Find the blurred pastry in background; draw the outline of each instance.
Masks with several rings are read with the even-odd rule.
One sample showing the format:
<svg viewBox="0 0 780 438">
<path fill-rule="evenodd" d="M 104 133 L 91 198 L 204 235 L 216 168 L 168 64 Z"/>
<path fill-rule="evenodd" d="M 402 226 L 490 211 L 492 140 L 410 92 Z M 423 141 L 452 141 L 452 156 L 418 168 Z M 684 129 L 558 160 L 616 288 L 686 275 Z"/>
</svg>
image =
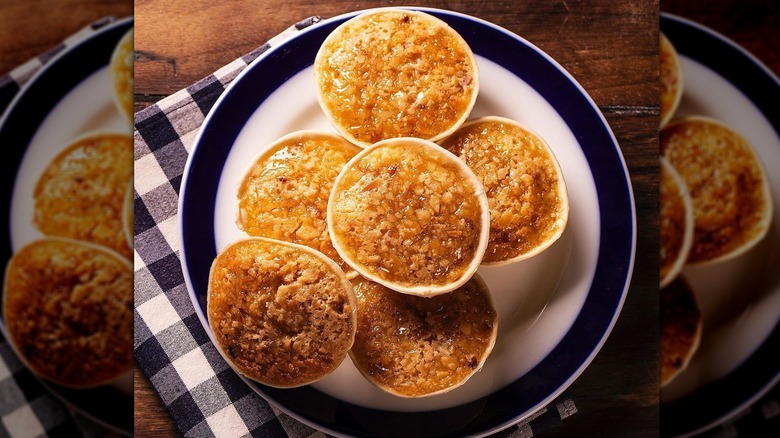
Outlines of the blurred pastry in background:
<svg viewBox="0 0 780 438">
<path fill-rule="evenodd" d="M 128 246 L 132 253 L 134 240 L 134 188 L 133 179 L 131 178 L 127 186 L 123 207 L 122 218 L 122 226 Z"/>
<path fill-rule="evenodd" d="M 4 284 L 4 320 L 16 351 L 30 369 L 45 379 L 68 387 L 85 388 L 105 384 L 121 376 L 131 369 L 133 362 L 133 271 L 129 260 L 106 248 L 89 243 L 60 238 L 45 238 L 34 241 L 17 251 L 8 263 Z"/>
<path fill-rule="evenodd" d="M 678 276 L 668 285 L 660 290 L 660 323 L 661 327 L 660 342 L 660 383 L 662 387 L 668 384 L 685 369 L 698 348 L 700 341 L 703 327 L 701 314 L 692 289 L 683 276 Z"/>
<path fill-rule="evenodd" d="M 693 242 L 687 264 L 698 265 L 726 260 L 743 253 L 752 247 L 766 235 L 772 221 L 772 200 L 768 180 L 758 157 L 746 139 L 719 121 L 704 116 L 692 116 L 673 121 L 662 130 L 660 137 L 661 153 L 681 176 L 687 186 L 691 196 L 695 220 Z"/>
<path fill-rule="evenodd" d="M 665 287 L 679 274 L 686 262 L 693 241 L 694 215 L 692 202 L 686 185 L 678 173 L 664 157 L 660 157 L 660 276 L 660 287 Z"/>
<path fill-rule="evenodd" d="M 112 55 L 110 63 L 110 68 L 112 75 L 113 90 L 114 100 L 118 109 L 129 121 L 131 125 L 133 124 L 134 86 L 133 77 L 134 79 L 133 29 L 131 28 L 122 38 L 117 45 Z"/>
<path fill-rule="evenodd" d="M 660 44 L 660 56 L 659 60 L 660 66 L 660 127 L 663 128 L 673 116 L 679 105 L 683 92 L 683 81 L 679 58 L 675 48 L 667 37 L 662 32 L 659 34 Z"/>
<path fill-rule="evenodd" d="M 125 134 L 104 132 L 93 132 L 80 137 L 69 144 L 50 162 L 38 180 L 34 192 L 34 224 L 44 235 L 64 237 L 91 242 L 108 247 L 127 258 L 131 258 L 131 250 L 125 235 L 123 223 L 127 185 L 132 176 L 133 145 L 131 136 Z"/>
</svg>

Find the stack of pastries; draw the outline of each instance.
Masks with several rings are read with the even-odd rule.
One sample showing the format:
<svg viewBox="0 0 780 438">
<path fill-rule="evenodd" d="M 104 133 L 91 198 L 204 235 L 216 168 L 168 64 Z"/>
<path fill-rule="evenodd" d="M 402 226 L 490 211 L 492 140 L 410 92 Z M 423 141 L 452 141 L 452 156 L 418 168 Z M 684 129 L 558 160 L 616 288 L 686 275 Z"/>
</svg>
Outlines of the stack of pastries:
<svg viewBox="0 0 780 438">
<path fill-rule="evenodd" d="M 695 292 L 682 273 L 684 267 L 714 265 L 743 255 L 766 236 L 772 221 L 772 199 L 768 180 L 760 160 L 752 146 L 744 137 L 722 122 L 709 117 L 694 115 L 676 117 L 683 90 L 684 80 L 679 58 L 672 42 L 661 33 L 660 47 L 661 111 L 660 151 L 661 157 L 660 216 L 661 356 L 661 386 L 667 385 L 685 369 L 696 351 L 701 339 L 703 323 Z"/>
<path fill-rule="evenodd" d="M 338 26 L 324 41 L 313 63 L 318 102 L 336 132 L 296 131 L 265 147 L 239 182 L 237 226 L 249 236 L 222 249 L 212 265 L 208 291 L 208 320 L 222 354 L 240 373 L 267 386 L 290 387 L 310 383 L 329 374 L 348 355 L 361 374 L 384 391 L 402 397 L 423 397 L 447 392 L 463 384 L 482 367 L 492 350 L 498 333 L 498 318 L 488 286 L 475 272 L 480 265 L 514 263 L 540 253 L 560 237 L 568 221 L 568 199 L 562 172 L 551 149 L 542 138 L 512 119 L 492 117 L 468 120 L 480 89 L 476 58 L 465 40 L 446 23 L 427 13 L 395 8 L 381 8 L 362 13 Z M 285 357 L 284 371 L 272 365 Z"/>
<path fill-rule="evenodd" d="M 129 376 L 133 363 L 133 334 L 132 203 L 132 173 L 133 147 L 129 132 L 92 131 L 72 140 L 52 159 L 41 173 L 33 190 L 33 226 L 40 235 L 17 250 L 6 266 L 3 300 L 3 315 L 12 346 L 29 369 L 50 382 L 73 388 L 92 388 Z M 112 90 L 106 90 L 106 95 L 114 95 L 118 110 L 126 120 L 132 104 L 132 63 L 132 33 L 132 29 L 118 43 L 111 60 Z"/>
</svg>

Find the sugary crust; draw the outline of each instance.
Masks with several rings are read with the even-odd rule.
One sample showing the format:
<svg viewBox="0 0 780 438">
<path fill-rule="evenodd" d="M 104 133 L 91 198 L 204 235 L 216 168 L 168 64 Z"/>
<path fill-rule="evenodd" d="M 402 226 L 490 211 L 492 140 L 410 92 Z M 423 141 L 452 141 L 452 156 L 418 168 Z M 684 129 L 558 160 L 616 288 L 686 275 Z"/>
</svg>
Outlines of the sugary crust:
<svg viewBox="0 0 780 438">
<path fill-rule="evenodd" d="M 485 189 L 490 210 L 490 236 L 483 264 L 504 264 L 524 259 L 537 254 L 547 248 L 561 236 L 567 224 L 569 205 L 564 178 L 553 152 L 543 139 L 515 121 L 499 117 L 483 117 L 466 123 L 452 135 L 441 142 L 443 147 L 459 157 L 473 170 Z"/>
<path fill-rule="evenodd" d="M 686 280 L 679 276 L 666 287 L 661 290 L 660 305 L 661 314 L 660 361 L 661 372 L 660 381 L 661 386 L 665 386 L 685 369 L 698 348 L 702 332 L 702 321 L 700 312 L 693 292 Z"/>
<path fill-rule="evenodd" d="M 660 287 L 664 287 L 670 283 L 682 269 L 688 256 L 693 240 L 694 217 L 692 201 L 684 182 L 665 157 L 660 157 L 660 247 Z"/>
<path fill-rule="evenodd" d="M 660 52 L 659 56 L 660 72 L 660 125 L 662 129 L 673 116 L 678 106 L 681 99 L 683 88 L 683 80 L 678 56 L 674 47 L 665 35 L 661 32 L 660 37 Z"/>
<path fill-rule="evenodd" d="M 693 243 L 688 260 L 689 264 L 711 263 L 741 254 L 761 240 L 768 230 L 772 214 L 772 203 L 768 182 L 761 165 L 750 144 L 742 137 L 721 123 L 704 117 L 689 117 L 669 124 L 661 133 L 661 152 L 684 180 L 692 199 L 695 221 Z"/>
<path fill-rule="evenodd" d="M 351 285 L 335 262 L 314 250 L 300 245 L 263 238 L 250 238 L 233 243 L 221 251 L 213 263 L 209 279 L 207 306 L 208 320 L 218 346 L 227 360 L 242 374 L 261 383 L 275 387 L 296 387 L 317 381 L 336 369 L 346 356 L 353 343 L 356 324 L 356 301 Z"/>
<path fill-rule="evenodd" d="M 360 278 L 353 280 L 358 306 L 358 326 L 354 345 L 350 353 L 353 363 L 367 379 L 385 391 L 404 397 L 421 397 L 444 393 L 461 385 L 480 369 L 493 348 L 497 333 L 498 319 L 486 284 L 476 275 L 468 282 L 453 292 L 429 298 L 397 293 L 379 284 Z"/>
<path fill-rule="evenodd" d="M 107 383 L 128 371 L 133 365 L 133 287 L 132 268 L 127 260 L 110 250 L 94 245 L 63 238 L 48 238 L 35 241 L 20 249 L 11 259 L 6 269 L 4 288 L 4 319 L 16 351 L 31 370 L 48 380 L 68 387 L 90 387 Z"/>
<path fill-rule="evenodd" d="M 451 291 L 467 281 L 481 262 L 486 247 L 489 224 L 487 199 L 478 180 L 463 162 L 434 143 L 420 139 L 402 138 L 380 142 L 358 154 L 345 166 L 334 185 L 328 205 L 328 226 L 334 246 L 345 261 L 365 277 L 401 292 L 423 295 L 434 295 Z"/>
<path fill-rule="evenodd" d="M 65 237 L 103 245 L 130 259 L 131 254 L 122 225 L 127 182 L 132 178 L 133 147 L 131 136 L 124 134 L 96 132 L 81 137 L 70 144 L 51 161 L 38 180 L 34 192 L 34 224 L 44 235 Z"/>
<path fill-rule="evenodd" d="M 327 228 L 326 215 L 328 200 L 334 181 L 345 164 L 361 150 L 340 136 L 326 132 L 310 131 L 299 131 L 287 135 L 274 142 L 255 161 L 247 171 L 238 189 L 239 211 L 237 221 L 237 226 L 251 236 L 266 237 L 300 244 L 316 249 L 337 262 L 350 278 L 358 275 L 341 258 L 333 247 Z"/>
<path fill-rule="evenodd" d="M 330 121 L 346 138 L 363 147 L 387 138 L 412 137 L 436 140 L 449 134 L 466 120 L 476 100 L 479 85 L 476 59 L 464 39 L 444 22 L 426 13 L 392 8 L 384 8 L 359 15 L 347 21 L 334 30 L 323 43 L 315 59 L 315 77 L 319 102 Z"/>
<path fill-rule="evenodd" d="M 120 111 L 131 123 L 133 122 L 134 88 L 134 78 L 133 29 L 130 29 L 122 38 L 118 43 L 112 55 L 110 65 L 114 90 L 114 99 L 117 106 Z"/>
</svg>

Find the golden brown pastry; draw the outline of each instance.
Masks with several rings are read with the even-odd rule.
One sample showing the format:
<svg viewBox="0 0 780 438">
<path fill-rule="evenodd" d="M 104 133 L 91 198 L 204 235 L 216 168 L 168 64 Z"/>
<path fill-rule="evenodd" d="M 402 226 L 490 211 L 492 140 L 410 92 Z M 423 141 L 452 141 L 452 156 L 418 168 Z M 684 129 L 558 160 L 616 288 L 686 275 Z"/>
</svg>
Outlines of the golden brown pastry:
<svg viewBox="0 0 780 438">
<path fill-rule="evenodd" d="M 229 245 L 217 255 L 210 272 L 207 301 L 208 321 L 218 346 L 229 363 L 241 374 L 266 385 L 283 388 L 300 386 L 314 382 L 328 375 L 340 365 L 353 344 L 356 324 L 355 314 L 356 304 L 352 286 L 335 263 L 324 255 L 305 246 L 263 238 L 248 238 Z"/>
<path fill-rule="evenodd" d="M 545 250 L 561 236 L 567 224 L 569 206 L 565 182 L 559 165 L 552 151 L 543 139 L 514 120 L 498 117 L 484 117 L 467 122 L 453 134 L 441 142 L 442 146 L 463 160 L 475 173 L 485 189 L 490 209 L 490 236 L 483 264 L 497 265 L 509 263 L 531 257 Z"/>
<path fill-rule="evenodd" d="M 26 245 L 14 254 L 7 266 L 4 287 L 4 318 L 12 343 L 22 359 L 33 372 L 48 380 L 68 387 L 92 387 L 107 383 L 130 370 L 133 364 L 133 272 L 130 262 L 113 251 L 93 244 L 62 238 L 44 238 Z"/>
<path fill-rule="evenodd" d="M 238 193 L 239 209 L 237 225 L 249 235 L 277 239 L 308 246 L 323 253 L 338 263 L 350 278 L 358 275 L 341 258 L 333 247 L 328 233 L 326 219 L 327 203 L 334 181 L 345 164 L 362 149 L 335 134 L 317 131 L 299 131 L 284 136 L 269 146 L 251 165 L 239 186 Z"/>
<path fill-rule="evenodd" d="M 358 326 L 354 345 L 350 353 L 353 363 L 367 379 L 385 391 L 401 397 L 421 397 L 444 393 L 463 384 L 482 367 L 496 340 L 498 321 L 487 286 L 476 274 L 471 280 L 452 292 L 429 298 L 398 293 L 381 285 L 359 277 L 353 281 L 358 305 Z"/>
<path fill-rule="evenodd" d="M 133 91 L 133 29 L 129 29 L 122 37 L 117 44 L 111 56 L 111 80 L 113 87 L 114 102 L 121 113 L 132 125 L 133 121 L 133 101 L 134 103 Z"/>
<path fill-rule="evenodd" d="M 45 235 L 77 239 L 105 246 L 130 259 L 131 253 L 123 228 L 123 214 L 128 180 L 132 179 L 133 146 L 131 137 L 125 134 L 102 132 L 94 132 L 76 139 L 55 157 L 41 175 L 34 190 L 34 224 Z"/>
<path fill-rule="evenodd" d="M 708 118 L 697 116 L 674 121 L 661 131 L 661 152 L 685 182 L 691 196 L 695 220 L 693 243 L 688 259 L 689 264 L 711 263 L 741 254 L 752 247 L 766 235 L 772 220 L 772 200 L 768 182 L 761 164 L 751 145 L 741 136 L 720 122 Z"/>
<path fill-rule="evenodd" d="M 359 15 L 343 23 L 326 38 L 316 56 L 314 66 L 318 100 L 326 115 L 336 129 L 349 140 L 363 147 L 387 138 L 408 137 L 437 140 L 452 132 L 466 120 L 476 100 L 479 86 L 477 62 L 471 50 L 463 38 L 443 21 L 423 12 L 389 8 L 382 8 Z"/>
<path fill-rule="evenodd" d="M 134 86 L 134 80 L 133 76 L 134 72 L 133 38 L 134 32 L 131 28 L 119 41 L 112 55 L 110 63 L 110 67 L 112 75 L 112 80 L 114 100 L 120 112 L 129 120 L 130 124 L 133 124 Z"/>
<path fill-rule="evenodd" d="M 674 115 L 680 103 L 683 91 L 683 81 L 680 63 L 678 55 L 674 47 L 668 38 L 662 33 L 660 33 L 660 54 L 659 58 L 660 68 L 660 125 L 662 129 Z"/>
<path fill-rule="evenodd" d="M 660 287 L 665 287 L 679 274 L 686 262 L 693 240 L 694 217 L 692 202 L 685 183 L 666 158 L 660 156 L 660 263 Z"/>
<path fill-rule="evenodd" d="M 489 224 L 487 201 L 484 190 L 473 172 L 459 159 L 432 142 L 413 138 L 400 138 L 382 141 L 358 154 L 344 167 L 334 185 L 328 205 L 328 227 L 334 246 L 344 260 L 363 276 L 400 292 L 428 296 L 452 291 L 467 281 L 476 270 L 483 257 L 487 243 Z"/>
<path fill-rule="evenodd" d="M 702 332 L 702 318 L 693 292 L 689 284 L 682 276 L 678 276 L 666 287 L 660 290 L 661 331 L 660 340 L 660 361 L 661 371 L 660 382 L 661 386 L 667 385 L 685 369 L 698 348 Z"/>
</svg>

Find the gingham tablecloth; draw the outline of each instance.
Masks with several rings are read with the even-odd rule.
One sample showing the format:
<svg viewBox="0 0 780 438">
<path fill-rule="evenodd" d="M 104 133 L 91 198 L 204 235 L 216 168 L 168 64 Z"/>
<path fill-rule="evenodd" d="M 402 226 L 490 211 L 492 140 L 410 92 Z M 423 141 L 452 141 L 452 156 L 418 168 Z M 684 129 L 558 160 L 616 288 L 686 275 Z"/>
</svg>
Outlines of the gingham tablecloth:
<svg viewBox="0 0 780 438">
<path fill-rule="evenodd" d="M 211 75 L 135 114 L 135 350 L 137 365 L 146 374 L 184 435 L 194 437 L 214 436 L 225 437 L 303 437 L 324 435 L 281 412 L 251 390 L 225 362 L 209 339 L 197 316 L 188 295 L 180 264 L 177 215 L 178 195 L 183 171 L 197 131 L 213 104 L 230 83 L 249 63 L 302 29 L 318 22 L 319 17 L 310 17 L 296 24 L 249 54 L 232 62 Z M 500 436 L 527 437 L 575 413 L 577 408 L 571 399 L 563 399 L 541 410 L 532 418 L 502 432 Z"/>
<path fill-rule="evenodd" d="M 57 437 L 73 437 L 82 435 L 74 419 L 62 403 L 47 391 L 37 379 L 23 365 L 0 333 L 0 437 L 8 437 L 19 438 L 46 436 Z"/>
</svg>

